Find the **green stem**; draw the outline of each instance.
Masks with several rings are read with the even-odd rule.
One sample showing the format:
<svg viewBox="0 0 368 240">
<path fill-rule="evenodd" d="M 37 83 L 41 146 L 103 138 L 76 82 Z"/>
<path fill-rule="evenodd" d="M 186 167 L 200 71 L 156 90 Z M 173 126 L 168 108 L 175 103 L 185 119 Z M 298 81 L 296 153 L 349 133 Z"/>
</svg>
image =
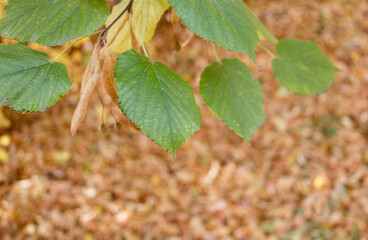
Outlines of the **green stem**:
<svg viewBox="0 0 368 240">
<path fill-rule="evenodd" d="M 271 50 L 270 50 L 266 47 L 260 43 L 259 44 L 258 46 L 264 50 L 266 52 L 273 58 L 276 58 L 275 54 L 272 53 Z"/>
<path fill-rule="evenodd" d="M 138 39 L 141 45 L 146 56 L 147 57 L 149 58 L 147 51 L 143 42 L 139 31 L 138 26 L 135 19 L 133 12 L 132 10 L 131 12 L 131 16 L 133 20 L 135 27 Z"/>
<path fill-rule="evenodd" d="M 56 57 L 51 61 L 54 62 L 62 55 L 69 49 L 78 42 L 84 38 L 85 37 L 82 37 L 76 40 L 67 47 Z"/>
<path fill-rule="evenodd" d="M 214 44 L 211 42 L 212 48 L 217 62 L 221 62 L 220 58 L 219 57 L 216 49 Z"/>
<path fill-rule="evenodd" d="M 54 62 L 62 55 L 73 46 L 78 42 L 82 40 L 83 38 L 88 37 L 95 34 L 101 33 L 103 30 L 99 31 L 98 31 L 90 35 L 83 37 L 80 38 L 76 40 L 67 47 L 58 55 L 51 61 Z"/>
</svg>

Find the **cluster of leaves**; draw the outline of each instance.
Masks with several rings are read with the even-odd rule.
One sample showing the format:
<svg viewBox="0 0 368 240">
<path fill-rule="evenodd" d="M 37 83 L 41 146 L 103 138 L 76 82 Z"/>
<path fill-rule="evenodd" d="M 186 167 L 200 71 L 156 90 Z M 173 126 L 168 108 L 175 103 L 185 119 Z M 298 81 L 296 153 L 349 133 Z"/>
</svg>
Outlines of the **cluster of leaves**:
<svg viewBox="0 0 368 240">
<path fill-rule="evenodd" d="M 96 86 L 100 93 L 108 96 L 106 103 L 113 109 L 117 107 L 147 136 L 172 154 L 193 134 L 199 130 L 201 122 L 200 110 L 194 99 L 193 91 L 188 83 L 162 63 L 154 62 L 149 59 L 143 44 L 151 39 L 157 24 L 164 12 L 171 6 L 185 25 L 198 36 L 228 50 L 247 54 L 255 62 L 255 51 L 260 39 L 268 40 L 276 44 L 277 53 L 272 64 L 275 75 L 280 84 L 293 93 L 305 95 L 315 95 L 326 91 L 332 83 L 337 70 L 314 42 L 291 39 L 277 40 L 251 11 L 242 0 L 136 0 L 132 1 L 124 0 L 114 7 L 111 14 L 106 0 L 41 0 L 37 1 L 17 0 L 8 0 L 4 16 L 0 21 L 0 36 L 15 39 L 21 42 L 13 45 L 0 44 L 0 105 L 9 106 L 22 113 L 43 111 L 51 106 L 70 89 L 71 83 L 64 65 L 48 58 L 46 54 L 28 48 L 25 43 L 37 43 L 47 46 L 55 46 L 93 34 L 105 23 L 108 28 L 103 33 L 96 44 L 95 51 L 82 82 L 81 99 L 72 122 L 72 134 L 76 132 L 84 116 L 91 92 Z M 235 132 L 248 142 L 267 117 L 263 108 L 263 96 L 260 83 L 253 78 L 248 67 L 238 59 L 222 59 L 207 67 L 202 74 L 200 84 L 200 93 L 207 106 Z M 145 56 L 133 50 L 135 38 L 145 52 Z M 116 61 L 114 53 L 119 54 Z"/>
</svg>

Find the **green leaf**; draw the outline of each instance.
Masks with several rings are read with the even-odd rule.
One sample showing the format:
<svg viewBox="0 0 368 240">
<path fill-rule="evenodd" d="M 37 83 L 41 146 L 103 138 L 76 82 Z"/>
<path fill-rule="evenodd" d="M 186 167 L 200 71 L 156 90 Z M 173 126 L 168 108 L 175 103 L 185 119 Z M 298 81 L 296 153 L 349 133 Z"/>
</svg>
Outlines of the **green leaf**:
<svg viewBox="0 0 368 240">
<path fill-rule="evenodd" d="M 258 33 L 259 39 L 264 39 L 269 40 L 274 43 L 278 43 L 278 39 L 274 37 L 270 31 L 264 25 L 259 19 L 258 17 L 254 15 L 254 14 L 248 6 L 246 5 L 247 10 L 250 17 L 253 23 L 256 27 Z"/>
<path fill-rule="evenodd" d="M 219 46 L 232 51 L 246 53 L 255 62 L 255 51 L 258 41 L 258 37 L 256 29 L 252 21 L 252 17 L 246 7 L 242 0 L 168 0 L 171 6 L 176 10 L 178 15 L 186 26 L 196 34 L 205 39 L 213 42 Z"/>
<path fill-rule="evenodd" d="M 30 112 L 38 112 L 43 111 L 52 106 L 62 96 L 70 89 L 71 83 L 65 65 L 57 62 L 51 62 L 46 54 L 27 47 L 18 43 L 11 45 L 0 44 L 0 105 L 9 106 L 14 109 L 23 113 Z"/>
<path fill-rule="evenodd" d="M 8 0 L 7 7 L 4 15 L 0 22 L 0 34 L 4 37 L 15 39 L 22 42 L 33 43 L 38 43 L 42 45 L 49 46 L 61 45 L 69 41 L 76 39 L 80 37 L 89 35 L 103 25 L 109 14 L 109 9 L 106 0 L 16 0 Z"/>
<path fill-rule="evenodd" d="M 200 86 L 200 93 L 206 105 L 234 131 L 248 142 L 263 123 L 266 117 L 263 107 L 263 95 L 260 83 L 255 79 L 253 78 L 249 69 L 244 63 L 237 59 L 223 59 L 221 63 L 217 62 L 205 69 L 201 77 Z"/>
<path fill-rule="evenodd" d="M 124 113 L 131 121 L 137 125 L 140 130 L 156 143 L 172 154 L 192 135 L 200 128 L 201 118 L 199 108 L 194 99 L 193 91 L 188 83 L 166 66 L 160 63 L 151 61 L 146 57 L 137 53 L 133 49 L 119 55 L 116 65 L 115 70 L 120 107 Z"/>
<path fill-rule="evenodd" d="M 276 77 L 280 84 L 293 93 L 304 95 L 316 95 L 327 91 L 333 82 L 335 75 L 338 70 L 332 63 L 330 59 L 325 55 L 315 42 L 292 39 L 283 39 L 278 43 L 276 47 L 279 57 L 272 62 L 274 72 Z"/>
</svg>

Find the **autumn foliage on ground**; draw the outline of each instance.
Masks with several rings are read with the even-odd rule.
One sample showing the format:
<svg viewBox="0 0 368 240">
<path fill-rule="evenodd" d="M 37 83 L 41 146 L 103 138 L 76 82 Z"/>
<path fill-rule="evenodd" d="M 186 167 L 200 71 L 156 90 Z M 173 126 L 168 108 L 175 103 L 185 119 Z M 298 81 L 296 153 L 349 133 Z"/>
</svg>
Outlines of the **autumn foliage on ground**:
<svg viewBox="0 0 368 240">
<path fill-rule="evenodd" d="M 55 106 L 43 113 L 23 115 L 3 106 L 0 111 L 0 239 L 251 239 L 366 239 L 368 230 L 368 40 L 368 3 L 364 1 L 302 1 L 251 0 L 246 2 L 277 38 L 297 38 L 316 41 L 340 71 L 328 92 L 315 97 L 304 97 L 291 94 L 275 81 L 271 66 L 271 57 L 261 49 L 257 49 L 257 68 L 247 56 L 218 49 L 220 57 L 238 57 L 248 65 L 261 84 L 264 95 L 267 120 L 249 143 L 237 136 L 206 107 L 198 93 L 199 78 L 204 69 L 216 60 L 210 44 L 195 36 L 179 22 L 171 26 L 170 10 L 161 19 L 153 39 L 146 47 L 152 59 L 166 64 L 191 84 L 202 113 L 202 129 L 179 149 L 174 160 L 163 150 L 138 131 L 126 119 L 119 125 L 113 115 L 109 114 L 98 93 L 93 93 L 82 124 L 74 137 L 70 137 L 70 125 L 74 111 L 79 102 L 82 77 L 90 60 L 97 37 L 88 38 L 78 43 L 58 60 L 67 66 L 73 85 L 70 93 Z M 63 48 L 47 48 L 31 43 L 32 48 L 46 52 L 52 60 Z M 13 43 L 10 39 L 1 38 L 1 43 Z"/>
</svg>

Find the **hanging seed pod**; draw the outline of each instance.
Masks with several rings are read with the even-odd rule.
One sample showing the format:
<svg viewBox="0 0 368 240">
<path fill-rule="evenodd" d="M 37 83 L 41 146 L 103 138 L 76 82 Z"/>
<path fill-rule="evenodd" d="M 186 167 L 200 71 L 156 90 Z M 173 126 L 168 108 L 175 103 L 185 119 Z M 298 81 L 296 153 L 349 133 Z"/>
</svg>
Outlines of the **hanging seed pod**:
<svg viewBox="0 0 368 240">
<path fill-rule="evenodd" d="M 85 74 L 82 81 L 81 92 L 81 96 L 79 102 L 75 111 L 72 118 L 71 127 L 71 133 L 73 137 L 79 128 L 85 116 L 87 109 L 89 101 L 96 86 L 99 80 L 102 76 L 101 71 L 101 64 L 99 60 L 101 47 L 99 43 L 100 37 L 95 46 L 94 51 L 89 64 L 87 67 Z"/>
<path fill-rule="evenodd" d="M 119 107 L 119 106 L 113 103 L 111 106 L 111 114 L 113 115 L 117 122 L 122 122 L 126 121 L 126 118 Z"/>
<path fill-rule="evenodd" d="M 114 103 L 118 105 L 118 96 L 116 88 L 116 82 L 114 78 L 114 69 L 116 60 L 112 55 L 106 46 L 105 46 L 103 50 L 104 51 L 103 74 L 103 84 L 105 89 L 107 93 L 111 98 L 111 99 Z"/>
<path fill-rule="evenodd" d="M 107 92 L 104 86 L 103 78 L 101 76 L 101 78 L 98 82 L 96 88 L 101 101 L 104 106 L 109 108 L 112 102 L 112 100 L 108 93 Z"/>
<path fill-rule="evenodd" d="M 106 124 L 102 123 L 99 127 L 99 131 L 102 133 L 106 133 L 107 132 L 107 128 Z"/>
</svg>

